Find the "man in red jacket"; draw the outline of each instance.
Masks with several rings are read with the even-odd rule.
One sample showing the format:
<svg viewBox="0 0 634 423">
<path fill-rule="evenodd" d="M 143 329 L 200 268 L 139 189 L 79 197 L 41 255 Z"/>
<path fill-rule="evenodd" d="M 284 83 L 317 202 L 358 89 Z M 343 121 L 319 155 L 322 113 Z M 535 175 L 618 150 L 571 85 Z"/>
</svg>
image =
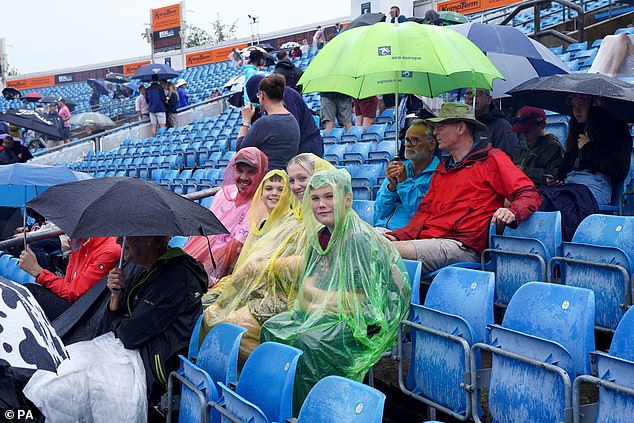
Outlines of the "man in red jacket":
<svg viewBox="0 0 634 423">
<path fill-rule="evenodd" d="M 517 167 L 505 153 L 484 142 L 474 143 L 474 129 L 486 129 L 485 125 L 476 120 L 472 107 L 466 104 L 444 103 L 438 117 L 426 120 L 435 127 L 434 132 L 440 149 L 451 155 L 439 164 L 431 180 L 429 190 L 406 227 L 385 234 L 393 243 L 403 258 L 422 261 L 425 274 L 450 264 L 465 261 L 479 261 L 481 252 L 487 247 L 489 222 L 515 227 L 541 205 L 541 197 L 531 180 Z M 510 202 L 505 208 L 505 199 Z"/>
<path fill-rule="evenodd" d="M 121 252 L 121 248 L 116 242 L 116 237 L 97 237 L 87 239 L 71 240 L 71 251 L 65 277 L 60 277 L 49 271 L 40 267 L 35 256 L 28 247 L 20 256 L 19 266 L 25 271 L 35 277 L 36 284 L 24 284 L 34 296 L 49 319 L 53 320 L 66 309 L 117 265 Z"/>
</svg>

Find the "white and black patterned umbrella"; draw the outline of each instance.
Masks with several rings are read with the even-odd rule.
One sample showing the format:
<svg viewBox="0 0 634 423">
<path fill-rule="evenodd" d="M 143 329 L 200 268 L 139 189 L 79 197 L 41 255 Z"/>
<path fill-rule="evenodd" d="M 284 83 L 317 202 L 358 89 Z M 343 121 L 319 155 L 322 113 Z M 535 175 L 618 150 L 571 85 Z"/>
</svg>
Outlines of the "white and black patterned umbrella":
<svg viewBox="0 0 634 423">
<path fill-rule="evenodd" d="M 0 366 L 10 366 L 18 368 L 56 371 L 61 362 L 68 357 L 66 349 L 37 302 L 27 289 L 20 285 L 0 277 Z"/>
</svg>

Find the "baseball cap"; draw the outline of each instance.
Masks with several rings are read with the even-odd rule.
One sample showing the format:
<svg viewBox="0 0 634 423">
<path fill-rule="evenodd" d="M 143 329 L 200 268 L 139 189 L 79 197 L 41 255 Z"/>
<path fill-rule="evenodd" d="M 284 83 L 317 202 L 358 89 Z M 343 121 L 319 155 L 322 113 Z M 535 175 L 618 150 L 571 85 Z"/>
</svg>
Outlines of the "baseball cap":
<svg viewBox="0 0 634 423">
<path fill-rule="evenodd" d="M 516 114 L 514 125 L 509 129 L 514 132 L 521 134 L 529 132 L 531 129 L 533 124 L 544 122 L 546 119 L 546 115 L 543 109 L 535 107 L 529 106 L 525 106 L 520 109 Z"/>
<path fill-rule="evenodd" d="M 238 164 L 239 163 L 247 164 L 247 165 L 252 167 L 257 168 L 257 165 L 245 157 L 244 156 L 240 156 L 234 160 L 234 165 Z"/>
</svg>

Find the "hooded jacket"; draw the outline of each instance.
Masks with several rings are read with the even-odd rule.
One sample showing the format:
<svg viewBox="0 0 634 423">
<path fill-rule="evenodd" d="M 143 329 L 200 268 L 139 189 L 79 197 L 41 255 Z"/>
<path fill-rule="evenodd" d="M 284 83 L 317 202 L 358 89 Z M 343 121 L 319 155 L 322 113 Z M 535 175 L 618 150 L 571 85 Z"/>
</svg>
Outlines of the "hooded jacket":
<svg viewBox="0 0 634 423">
<path fill-rule="evenodd" d="M 477 116 L 477 120 L 486 125 L 488 129 L 476 129 L 474 140 L 477 142 L 481 142 L 485 141 L 491 144 L 495 148 L 503 150 L 512 160 L 517 153 L 518 145 L 518 139 L 515 133 L 510 131 L 511 125 L 505 118 L 504 113 L 497 108 L 493 108 L 489 113 L 481 116 Z"/>
<path fill-rule="evenodd" d="M 553 134 L 547 134 L 538 138 L 534 145 L 528 145 L 524 139 L 520 139 L 518 151 L 513 161 L 517 166 L 521 168 L 528 177 L 537 185 L 542 185 L 546 184 L 546 179 L 545 175 L 551 175 L 556 177 L 562 164 L 564 151 L 561 145 Z"/>
<path fill-rule="evenodd" d="M 107 308 L 102 325 L 104 333 L 111 330 L 127 349 L 138 349 L 144 364 L 147 384 L 148 405 L 155 403 L 166 390 L 168 374 L 177 369 L 179 363 L 178 354 L 187 354 L 190 337 L 196 321 L 202 312 L 201 296 L 207 290 L 207 275 L 201 264 L 179 248 L 171 248 L 153 264 L 149 271 L 143 271 L 136 277 L 127 281 L 119 308 L 113 312 Z"/>
<path fill-rule="evenodd" d="M 297 83 L 301 77 L 304 72 L 296 66 L 288 59 L 284 59 L 279 61 L 278 61 L 275 67 L 274 72 L 280 74 L 284 76 L 286 81 L 286 86 L 297 90 Z"/>
<path fill-rule="evenodd" d="M 503 207 L 505 199 L 511 201 L 508 207 L 516 217 L 514 228 L 541 205 L 541 197 L 531 180 L 500 150 L 481 142 L 473 148 L 472 152 L 464 159 L 451 168 L 447 168 L 450 158 L 446 159 L 439 164 L 431 181 L 429 191 L 410 220 L 407 226 L 392 232 L 387 232 L 400 240 L 443 238 L 456 240 L 480 253 L 487 247 L 488 229 L 491 218 L 497 209 Z"/>
</svg>

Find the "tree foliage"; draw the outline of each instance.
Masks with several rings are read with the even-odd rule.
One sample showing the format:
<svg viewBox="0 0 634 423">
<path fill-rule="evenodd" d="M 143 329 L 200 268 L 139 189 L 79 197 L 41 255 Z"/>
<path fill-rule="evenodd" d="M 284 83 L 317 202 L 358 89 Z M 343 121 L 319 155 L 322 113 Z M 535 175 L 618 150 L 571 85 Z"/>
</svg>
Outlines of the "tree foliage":
<svg viewBox="0 0 634 423">
<path fill-rule="evenodd" d="M 212 39 L 208 32 L 201 28 L 191 25 L 188 28 L 188 34 L 186 42 L 186 47 L 188 48 L 195 47 L 211 43 Z"/>
<path fill-rule="evenodd" d="M 235 38 L 235 34 L 237 30 L 237 20 L 230 24 L 226 24 L 221 20 L 219 12 L 217 12 L 217 16 L 215 20 L 211 22 L 211 34 L 213 43 L 218 43 L 229 40 Z"/>
</svg>

